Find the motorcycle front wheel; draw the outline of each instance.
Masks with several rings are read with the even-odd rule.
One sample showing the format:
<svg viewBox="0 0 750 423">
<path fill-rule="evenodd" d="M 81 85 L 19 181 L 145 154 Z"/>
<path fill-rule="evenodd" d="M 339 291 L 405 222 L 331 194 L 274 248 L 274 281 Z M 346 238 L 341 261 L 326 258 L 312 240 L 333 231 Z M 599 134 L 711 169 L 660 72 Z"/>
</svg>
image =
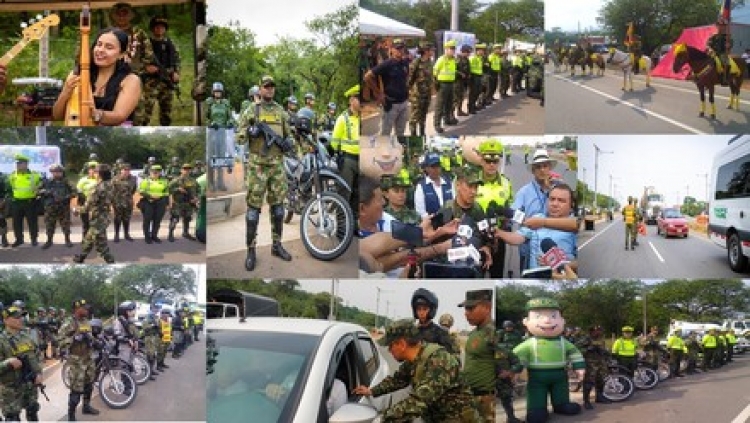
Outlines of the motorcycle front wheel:
<svg viewBox="0 0 750 423">
<path fill-rule="evenodd" d="M 354 234 L 354 215 L 347 201 L 338 194 L 331 192 L 324 192 L 307 202 L 302 211 L 300 222 L 300 237 L 307 251 L 318 260 L 327 261 L 333 260 L 345 253 L 352 241 Z"/>
<path fill-rule="evenodd" d="M 603 393 L 604 397 L 614 402 L 621 402 L 627 400 L 634 394 L 635 388 L 634 384 L 631 378 L 622 374 L 614 373 L 606 376 L 605 379 L 605 383 Z"/>
<path fill-rule="evenodd" d="M 131 374 L 127 371 L 123 369 L 112 369 L 102 374 L 99 380 L 99 393 L 104 403 L 109 407 L 113 409 L 123 409 L 132 404 L 136 397 L 137 393 L 137 385 Z"/>
</svg>

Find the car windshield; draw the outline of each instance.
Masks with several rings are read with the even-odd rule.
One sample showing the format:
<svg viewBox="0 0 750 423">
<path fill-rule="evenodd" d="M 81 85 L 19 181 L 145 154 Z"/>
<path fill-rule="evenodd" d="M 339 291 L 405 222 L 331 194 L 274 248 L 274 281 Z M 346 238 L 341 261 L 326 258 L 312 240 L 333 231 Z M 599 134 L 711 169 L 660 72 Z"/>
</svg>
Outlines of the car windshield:
<svg viewBox="0 0 750 423">
<path fill-rule="evenodd" d="M 228 423 L 235 422 L 274 423 L 291 421 L 307 376 L 308 364 L 319 341 L 318 336 L 271 332 L 255 332 L 224 330 L 208 330 L 207 365 L 207 395 L 208 401 L 207 420 Z"/>
<path fill-rule="evenodd" d="M 680 218 L 682 217 L 681 213 L 677 210 L 673 209 L 668 209 L 664 211 L 664 217 L 667 218 Z"/>
</svg>

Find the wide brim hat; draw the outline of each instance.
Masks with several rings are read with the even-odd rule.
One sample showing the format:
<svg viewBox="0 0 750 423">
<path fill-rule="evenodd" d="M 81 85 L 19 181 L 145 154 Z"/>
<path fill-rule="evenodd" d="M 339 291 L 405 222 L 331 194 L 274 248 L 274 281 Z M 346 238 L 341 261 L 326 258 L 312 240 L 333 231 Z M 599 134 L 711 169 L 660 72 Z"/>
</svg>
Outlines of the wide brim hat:
<svg viewBox="0 0 750 423">
<path fill-rule="evenodd" d="M 557 160 L 552 158 L 549 154 L 546 149 L 537 149 L 534 153 L 531 160 L 528 165 L 530 170 L 532 170 L 534 164 L 537 164 L 546 162 L 550 163 L 550 167 L 553 168 L 557 165 Z"/>
</svg>

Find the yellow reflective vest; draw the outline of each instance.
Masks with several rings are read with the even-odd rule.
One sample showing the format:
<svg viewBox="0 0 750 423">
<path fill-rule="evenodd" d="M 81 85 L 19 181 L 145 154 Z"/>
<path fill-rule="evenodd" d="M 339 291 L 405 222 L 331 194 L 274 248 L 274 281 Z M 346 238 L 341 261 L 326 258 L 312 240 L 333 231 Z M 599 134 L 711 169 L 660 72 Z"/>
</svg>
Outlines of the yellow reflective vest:
<svg viewBox="0 0 750 423">
<path fill-rule="evenodd" d="M 470 57 L 469 61 L 470 63 L 470 70 L 472 75 L 481 75 L 483 74 L 482 63 L 482 57 L 477 55 L 473 55 L 475 56 Z"/>
<path fill-rule="evenodd" d="M 478 186 L 477 195 L 475 201 L 486 212 L 490 202 L 495 201 L 500 206 L 505 206 L 513 202 L 512 182 L 503 175 L 499 174 L 494 180 L 488 180 L 485 176 L 482 184 Z"/>
<path fill-rule="evenodd" d="M 702 343 L 704 348 L 716 348 L 717 346 L 717 341 L 715 336 L 710 335 L 706 334 L 702 339 Z"/>
<path fill-rule="evenodd" d="M 169 321 L 164 321 L 162 320 L 160 321 L 162 337 L 162 342 L 167 343 L 171 342 L 172 340 L 172 331 L 171 322 Z"/>
<path fill-rule="evenodd" d="M 673 335 L 669 337 L 667 344 L 667 348 L 670 349 L 674 349 L 683 350 L 685 346 L 683 339 L 679 336 Z"/>
<path fill-rule="evenodd" d="M 334 125 L 331 137 L 331 146 L 334 151 L 341 151 L 353 155 L 359 156 L 360 150 L 359 141 L 360 123 L 360 119 L 358 115 L 353 115 L 347 110 L 338 117 Z"/>
<path fill-rule="evenodd" d="M 635 218 L 636 214 L 635 207 L 631 205 L 630 205 L 623 207 L 623 213 L 624 219 L 626 224 L 631 224 L 635 223 Z"/>
<path fill-rule="evenodd" d="M 455 57 L 450 57 L 443 55 L 436 62 L 433 69 L 433 73 L 439 82 L 454 82 L 456 77 L 457 61 L 456 63 Z"/>
<path fill-rule="evenodd" d="M 9 180 L 13 195 L 13 199 L 26 200 L 35 198 L 42 179 L 39 174 L 32 171 L 28 171 L 21 173 L 18 171 L 14 171 L 9 175 Z"/>
<path fill-rule="evenodd" d="M 153 199 L 159 199 L 168 195 L 169 191 L 169 182 L 167 179 L 159 177 L 161 178 L 155 179 L 149 178 L 141 182 L 139 186 L 139 191 L 141 194 L 145 194 L 149 196 Z"/>
<path fill-rule="evenodd" d="M 628 357 L 632 357 L 636 355 L 636 341 L 633 339 L 618 338 L 615 342 L 612 348 L 612 354 Z"/>
<path fill-rule="evenodd" d="M 493 53 L 491 53 L 488 58 L 489 60 L 491 69 L 495 72 L 499 72 L 501 70 L 501 66 L 502 60 L 500 55 Z"/>
</svg>

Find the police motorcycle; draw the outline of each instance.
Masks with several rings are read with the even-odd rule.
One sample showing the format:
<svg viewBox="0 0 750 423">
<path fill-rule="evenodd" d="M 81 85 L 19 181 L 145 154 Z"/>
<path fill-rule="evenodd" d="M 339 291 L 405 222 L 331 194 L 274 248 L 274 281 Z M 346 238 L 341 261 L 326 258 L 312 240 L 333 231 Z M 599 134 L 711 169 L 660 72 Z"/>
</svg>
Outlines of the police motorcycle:
<svg viewBox="0 0 750 423">
<path fill-rule="evenodd" d="M 312 120 L 307 116 L 308 123 L 299 123 L 297 131 L 304 135 L 299 138 L 306 143 L 306 147 L 312 147 L 310 174 L 310 185 L 313 190 L 305 200 L 295 198 L 300 204 L 300 237 L 307 251 L 316 259 L 326 261 L 334 260 L 346 252 L 354 237 L 354 215 L 348 202 L 339 194 L 330 190 L 334 188 L 349 193 L 350 189 L 340 177 L 326 169 L 325 157 L 320 152 L 319 145 L 313 142 L 310 135 L 312 131 Z M 249 129 L 250 136 L 255 138 L 261 136 L 265 137 L 264 151 L 274 144 L 278 145 L 285 156 L 295 156 L 294 146 L 292 141 L 275 134 L 267 124 L 260 122 Z M 297 168 L 290 163 L 289 169 L 297 172 L 301 181 L 305 168 L 301 163 Z M 303 112 L 299 120 L 304 121 L 306 116 Z M 302 127 L 309 128 L 300 131 Z M 295 157 L 298 162 L 302 161 Z"/>
<path fill-rule="evenodd" d="M 303 145 L 298 151 L 302 153 L 301 157 L 286 155 L 283 163 L 288 186 L 287 196 L 285 202 L 286 215 L 283 223 L 289 223 L 295 214 L 301 215 L 304 205 L 313 197 L 317 190 L 315 179 L 316 171 L 324 191 L 330 191 L 338 194 L 348 199 L 352 189 L 338 174 L 338 167 L 335 160 L 328 154 L 328 146 L 330 142 L 330 133 L 323 133 L 314 142 L 311 135 L 314 115 L 309 109 L 302 109 L 297 115 L 295 130 L 298 138 Z"/>
<path fill-rule="evenodd" d="M 90 334 L 86 334 L 87 340 L 94 349 L 93 357 L 96 370 L 95 383 L 98 387 L 99 394 L 105 404 L 112 409 L 124 409 L 131 405 L 137 396 L 137 383 L 132 375 L 133 369 L 132 365 L 118 356 L 115 350 L 116 342 L 114 332 L 111 327 L 104 329 L 101 319 L 92 319 L 90 323 L 92 330 Z M 61 371 L 63 382 L 70 389 L 70 363 L 67 359 L 63 364 Z"/>
</svg>

